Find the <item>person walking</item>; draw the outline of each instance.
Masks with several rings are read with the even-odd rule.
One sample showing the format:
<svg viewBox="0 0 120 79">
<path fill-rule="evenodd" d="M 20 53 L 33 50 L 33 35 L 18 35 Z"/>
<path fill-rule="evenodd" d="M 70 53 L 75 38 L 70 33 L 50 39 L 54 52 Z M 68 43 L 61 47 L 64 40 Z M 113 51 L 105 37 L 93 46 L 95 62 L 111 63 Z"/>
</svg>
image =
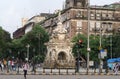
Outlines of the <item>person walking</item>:
<svg viewBox="0 0 120 79">
<path fill-rule="evenodd" d="M 114 67 L 114 72 L 116 76 L 118 73 L 119 68 L 119 64 L 117 62 Z"/>
<path fill-rule="evenodd" d="M 2 72 L 3 70 L 3 64 L 1 59 L 0 61 L 0 68 Z"/>
<path fill-rule="evenodd" d="M 28 78 L 26 78 L 27 72 L 27 71 L 29 67 L 28 63 L 25 61 L 25 63 L 23 65 L 24 77 L 26 79 Z"/>
</svg>

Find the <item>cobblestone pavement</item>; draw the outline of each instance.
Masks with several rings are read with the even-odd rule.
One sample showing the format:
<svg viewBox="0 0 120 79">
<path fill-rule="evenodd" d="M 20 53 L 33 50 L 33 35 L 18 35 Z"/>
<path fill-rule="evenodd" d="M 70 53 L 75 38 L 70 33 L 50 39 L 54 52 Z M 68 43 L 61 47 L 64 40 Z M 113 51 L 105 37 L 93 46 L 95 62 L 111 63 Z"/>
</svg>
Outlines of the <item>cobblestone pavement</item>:
<svg viewBox="0 0 120 79">
<path fill-rule="evenodd" d="M 108 76 L 102 75 L 104 76 L 96 75 L 27 75 L 27 79 L 120 79 L 120 76 L 115 75 L 117 76 Z M 23 75 L 0 75 L 0 79 L 24 79 Z"/>
</svg>

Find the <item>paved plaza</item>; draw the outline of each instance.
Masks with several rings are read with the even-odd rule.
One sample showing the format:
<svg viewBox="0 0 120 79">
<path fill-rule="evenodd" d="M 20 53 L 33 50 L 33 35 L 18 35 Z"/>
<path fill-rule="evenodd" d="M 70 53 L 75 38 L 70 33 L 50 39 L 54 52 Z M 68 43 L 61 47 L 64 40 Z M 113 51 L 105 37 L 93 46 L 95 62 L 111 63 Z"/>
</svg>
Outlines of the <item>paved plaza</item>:
<svg viewBox="0 0 120 79">
<path fill-rule="evenodd" d="M 53 69 L 51 74 L 51 69 L 47 69 L 46 68 L 45 73 L 43 73 L 43 69 L 37 69 L 37 70 L 36 74 L 35 74 L 29 70 L 28 72 L 27 79 L 120 79 L 120 71 L 118 75 L 113 74 L 113 72 L 111 71 L 108 72 L 112 74 L 108 74 L 110 75 L 104 73 L 100 74 L 98 74 L 98 69 L 96 70 L 97 72 L 96 74 L 92 72 L 94 71 L 92 70 L 91 69 L 88 75 L 86 75 L 86 70 L 82 69 L 80 69 L 80 72 L 75 74 L 75 70 L 73 69 L 68 70 L 68 74 L 67 75 L 66 69 L 64 69 L 60 70 L 60 74 L 59 75 L 59 70 L 57 69 Z M 17 74 L 17 71 L 13 71 L 8 73 L 6 71 L 2 72 L 0 72 L 0 79 L 24 79 L 23 72 L 23 70 L 21 69 L 19 69 L 19 74 Z"/>
<path fill-rule="evenodd" d="M 115 75 L 117 76 L 108 76 L 102 75 L 104 76 L 96 75 L 27 75 L 27 79 L 120 79 L 120 76 Z M 0 79 L 24 79 L 23 75 L 0 75 Z"/>
<path fill-rule="evenodd" d="M 75 69 L 46 69 L 40 68 L 35 70 L 37 71 L 35 73 L 31 71 L 33 69 L 29 69 L 28 71 L 28 75 L 87 75 L 85 74 L 90 75 L 114 75 L 116 74 L 112 71 L 114 70 L 109 70 L 108 74 L 107 72 L 106 74 L 105 69 L 103 69 L 101 74 L 99 73 L 99 69 L 95 69 L 97 70 L 95 72 L 94 69 L 90 69 L 88 74 L 86 73 L 86 69 L 84 69 L 80 68 L 79 73 L 75 73 Z M 23 75 L 23 70 L 21 67 L 19 70 L 19 73 L 17 68 L 16 71 L 8 71 L 10 72 L 6 71 L 8 70 L 0 71 L 0 75 Z M 120 70 L 118 73 L 119 77 L 120 75 Z"/>
</svg>

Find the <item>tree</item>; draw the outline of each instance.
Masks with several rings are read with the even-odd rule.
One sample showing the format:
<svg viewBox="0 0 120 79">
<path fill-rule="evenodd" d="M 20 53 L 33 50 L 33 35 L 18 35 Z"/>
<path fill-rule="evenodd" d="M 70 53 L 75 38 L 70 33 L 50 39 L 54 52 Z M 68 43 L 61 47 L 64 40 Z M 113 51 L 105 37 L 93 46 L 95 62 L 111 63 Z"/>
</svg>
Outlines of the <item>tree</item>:
<svg viewBox="0 0 120 79">
<path fill-rule="evenodd" d="M 32 31 L 28 32 L 25 36 L 24 35 L 22 41 L 20 41 L 24 44 L 24 48 L 28 43 L 30 46 L 30 52 L 31 50 L 30 55 L 31 60 L 32 58 L 33 57 L 37 55 L 41 55 L 38 57 L 42 57 L 40 58 L 43 63 L 43 61 L 45 56 L 46 46 L 45 47 L 44 43 L 49 41 L 49 36 L 47 32 L 46 32 L 44 28 L 41 28 L 43 27 L 37 24 L 33 27 Z"/>
<path fill-rule="evenodd" d="M 91 47 L 90 56 L 90 60 L 97 61 L 98 61 L 98 53 L 100 53 L 99 46 L 100 46 L 99 39 L 100 41 L 99 36 L 97 36 L 91 35 L 90 38 L 90 49 Z"/>
<path fill-rule="evenodd" d="M 87 59 L 87 36 L 79 34 L 77 35 L 74 37 L 73 36 L 72 42 L 74 43 L 73 50 L 72 51 L 75 57 L 79 56 L 78 55 L 77 50 L 80 50 L 80 54 L 83 58 Z M 99 45 L 99 36 L 95 36 L 91 35 L 90 38 L 90 49 L 91 47 L 90 56 L 90 60 L 97 61 L 98 61 Z M 83 47 L 81 48 L 80 49 L 77 45 L 77 43 L 80 39 L 83 40 Z"/>
<path fill-rule="evenodd" d="M 112 37 L 112 52 L 113 54 L 112 53 L 113 57 L 114 58 L 120 57 L 120 34 L 118 33 L 119 34 L 114 34 Z M 109 44 L 109 46 L 110 46 L 110 45 Z"/>
<path fill-rule="evenodd" d="M 10 44 L 11 40 L 10 33 L 9 33 L 6 31 L 1 28 L 3 27 L 0 27 L 0 58 L 2 58 L 7 57 L 7 56 L 10 51 Z"/>
<path fill-rule="evenodd" d="M 11 51 L 11 55 L 9 55 L 11 59 L 11 57 L 13 57 L 18 58 L 23 60 L 25 57 L 24 51 L 25 52 L 26 52 L 26 48 L 25 48 L 23 43 L 22 42 L 23 38 L 19 38 L 21 39 L 13 39 L 10 45 L 10 48 L 12 52 Z"/>
<path fill-rule="evenodd" d="M 81 57 L 86 58 L 86 44 L 87 46 L 86 42 L 87 44 L 87 40 L 86 36 L 79 34 L 75 36 L 74 36 L 72 40 L 72 41 L 74 44 L 72 52 L 76 58 L 78 55 L 79 54 L 81 55 L 79 56 L 83 56 Z M 78 41 L 81 40 L 83 41 L 83 48 L 80 48 L 78 45 Z"/>
<path fill-rule="evenodd" d="M 119 54 L 120 48 L 119 50 L 120 46 L 120 35 L 115 33 L 115 34 L 107 36 L 106 36 L 102 39 L 103 41 L 102 40 L 103 43 L 102 44 L 105 50 L 106 48 L 107 50 L 107 57 L 108 59 L 112 57 L 113 58 L 115 58 L 120 57 L 120 52 Z"/>
</svg>

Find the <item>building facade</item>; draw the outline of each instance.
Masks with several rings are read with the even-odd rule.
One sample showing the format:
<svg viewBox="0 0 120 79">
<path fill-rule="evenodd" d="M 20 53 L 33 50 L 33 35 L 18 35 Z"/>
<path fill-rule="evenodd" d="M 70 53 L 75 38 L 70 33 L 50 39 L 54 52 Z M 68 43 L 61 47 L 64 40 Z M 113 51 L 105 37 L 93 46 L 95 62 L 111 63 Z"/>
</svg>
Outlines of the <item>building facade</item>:
<svg viewBox="0 0 120 79">
<path fill-rule="evenodd" d="M 87 0 L 66 0 L 65 3 L 65 7 L 61 12 L 60 22 L 62 23 L 62 27 L 67 31 L 66 35 L 69 40 L 77 34 L 79 34 L 78 33 L 87 35 L 88 27 L 88 10 L 87 6 L 88 2 Z M 101 6 L 91 5 L 90 8 L 90 15 L 90 34 L 93 34 L 100 35 L 101 31 L 104 35 L 108 35 L 112 33 L 113 32 L 119 32 L 120 30 L 120 2 L 116 3 L 114 3 L 109 5 Z M 71 45 L 68 44 L 72 44 L 71 43 L 64 39 L 64 41 L 59 41 L 58 39 L 54 39 L 53 37 L 52 41 L 54 42 L 49 41 L 48 45 L 47 43 L 48 52 L 46 56 L 45 63 L 45 67 L 50 67 L 55 68 L 53 67 L 57 65 L 57 67 L 63 67 L 66 65 L 66 67 L 74 67 L 74 65 L 71 65 L 74 63 L 74 59 L 71 53 Z M 54 33 L 54 29 L 55 31 L 57 29 L 59 25 L 58 26 L 59 21 L 58 16 L 59 18 L 59 13 L 57 12 L 53 14 L 44 14 L 39 16 L 35 16 L 28 20 L 28 22 L 22 27 L 17 30 L 13 33 L 13 38 L 19 38 L 21 37 L 30 31 L 31 31 L 35 24 L 37 23 L 45 28 L 46 30 L 49 34 L 51 37 Z M 58 34 L 60 40 L 64 37 L 60 35 L 59 35 Z M 69 61 L 72 63 L 70 64 L 65 64 L 62 62 L 68 63 Z M 70 60 L 67 60 L 65 59 L 69 59 Z M 52 63 L 54 64 L 49 64 Z M 42 16 L 44 17 L 41 17 Z M 56 61 L 57 59 L 57 62 Z"/>
<path fill-rule="evenodd" d="M 41 13 L 40 15 L 36 15 L 30 18 L 31 19 L 22 18 L 22 27 L 16 30 L 13 34 L 13 38 L 16 39 L 20 38 L 24 35 L 30 31 L 31 31 L 35 24 L 36 24 L 44 20 L 49 16 L 52 16 L 52 14 L 48 13 Z"/>
<path fill-rule="evenodd" d="M 65 9 L 61 11 L 61 16 L 63 17 L 61 17 L 63 25 L 67 30 L 68 32 L 68 36 L 71 38 L 78 33 L 85 34 L 87 34 L 88 21 L 87 17 L 88 19 L 88 17 L 87 0 L 66 0 L 65 7 Z M 116 7 L 111 7 L 111 5 L 116 5 L 116 3 L 114 4 L 113 2 L 113 4 L 105 6 L 91 6 L 90 9 L 90 33 L 93 34 L 99 34 L 100 29 L 103 29 L 104 33 L 108 33 L 112 31 L 118 32 L 117 31 L 120 27 L 120 11 L 119 9 L 120 7 L 114 8 Z M 50 17 L 43 21 L 38 24 L 42 25 L 51 35 L 53 29 L 55 29 L 57 25 L 58 19 L 57 20 L 58 14 L 56 14 L 52 17 Z M 117 4 L 118 5 L 120 5 L 119 1 Z"/>
<path fill-rule="evenodd" d="M 86 34 L 87 36 L 88 19 L 87 19 L 88 17 L 87 0 L 66 0 L 65 3 L 65 7 L 62 11 L 61 9 L 61 20 L 64 27 L 69 32 L 67 33 L 70 38 L 71 38 L 78 33 L 82 34 Z M 116 2 L 118 3 L 109 4 L 111 5 L 99 6 L 90 6 L 90 33 L 93 34 L 99 34 L 100 29 L 104 29 L 103 30 L 104 33 L 108 33 L 112 31 L 117 32 L 120 27 L 120 2 Z M 17 30 L 13 33 L 13 37 L 18 37 L 23 35 L 29 31 L 33 29 L 32 28 L 33 24 L 29 26 L 29 23 L 38 23 L 43 26 L 50 35 L 51 35 L 53 30 L 56 28 L 58 21 L 58 13 L 55 13 L 50 15 L 48 14 L 49 15 L 44 15 L 40 21 L 40 19 L 36 22 L 34 17 L 33 17 L 29 20 L 27 24 L 23 25 L 26 27 L 23 27 Z M 43 18 L 45 19 L 43 21 Z M 33 20 L 34 18 L 34 22 Z M 26 28 L 27 26 L 27 30 Z"/>
</svg>

